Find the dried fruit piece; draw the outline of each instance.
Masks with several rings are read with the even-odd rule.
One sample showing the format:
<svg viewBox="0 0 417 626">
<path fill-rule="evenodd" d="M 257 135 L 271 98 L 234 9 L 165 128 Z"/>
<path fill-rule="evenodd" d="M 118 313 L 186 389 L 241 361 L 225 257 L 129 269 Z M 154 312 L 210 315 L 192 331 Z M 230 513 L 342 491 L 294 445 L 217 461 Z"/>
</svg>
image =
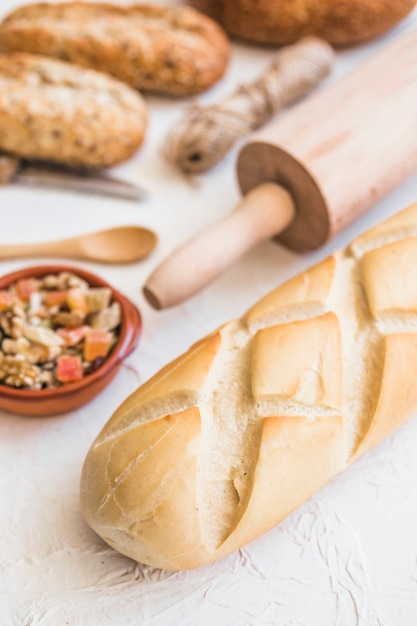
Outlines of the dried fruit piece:
<svg viewBox="0 0 417 626">
<path fill-rule="evenodd" d="M 91 327 L 98 329 L 108 331 L 115 329 L 119 325 L 121 321 L 121 308 L 119 302 L 115 302 L 110 306 L 103 310 L 98 312 L 93 318 L 91 322 Z"/>
<path fill-rule="evenodd" d="M 57 364 L 55 373 L 57 380 L 63 383 L 73 382 L 82 379 L 84 374 L 83 369 L 82 362 L 80 356 L 60 355 L 57 360 Z"/>
<path fill-rule="evenodd" d="M 113 334 L 102 330 L 90 329 L 84 340 L 84 347 L 83 351 L 84 357 L 87 361 L 93 361 L 97 358 L 107 356 L 113 341 Z"/>
<path fill-rule="evenodd" d="M 67 294 L 67 290 L 56 290 L 52 291 L 45 292 L 44 299 L 44 303 L 49 307 L 59 307 L 66 302 Z"/>
<path fill-rule="evenodd" d="M 16 295 L 12 294 L 5 290 L 0 290 L 0 313 L 4 311 L 9 310 L 12 306 L 17 300 Z"/>
<path fill-rule="evenodd" d="M 20 279 L 16 284 L 16 292 L 19 298 L 25 302 L 28 302 L 32 293 L 33 293 L 37 290 L 38 282 L 35 278 L 31 278 Z"/>
<path fill-rule="evenodd" d="M 106 308 L 110 305 L 111 297 L 111 290 L 108 288 L 90 288 L 85 292 L 85 296 L 87 304 L 88 312 L 100 311 Z"/>
<path fill-rule="evenodd" d="M 56 332 L 63 340 L 65 346 L 74 346 L 78 344 L 86 335 L 91 328 L 88 326 L 85 325 L 77 327 L 59 328 Z"/>
<path fill-rule="evenodd" d="M 86 297 L 85 292 L 79 288 L 74 288 L 67 291 L 66 302 L 71 311 L 79 312 L 85 315 L 88 313 L 88 309 Z"/>
</svg>

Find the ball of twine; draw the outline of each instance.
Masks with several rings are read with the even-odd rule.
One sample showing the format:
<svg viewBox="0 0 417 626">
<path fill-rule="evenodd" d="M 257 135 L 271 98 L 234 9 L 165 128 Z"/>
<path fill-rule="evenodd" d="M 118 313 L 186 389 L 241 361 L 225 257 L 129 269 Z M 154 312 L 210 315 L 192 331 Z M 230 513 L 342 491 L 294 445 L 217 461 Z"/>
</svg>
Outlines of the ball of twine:
<svg viewBox="0 0 417 626">
<path fill-rule="evenodd" d="M 334 51 L 326 41 L 313 37 L 306 37 L 295 44 L 281 49 L 267 70 L 254 82 L 240 86 L 235 92 L 221 102 L 205 107 L 198 104 L 191 105 L 186 112 L 184 117 L 167 136 L 164 150 L 166 158 L 186 173 L 203 173 L 219 162 L 235 144 L 241 138 L 260 127 L 280 110 L 307 93 L 328 75 L 331 70 L 334 59 Z"/>
</svg>

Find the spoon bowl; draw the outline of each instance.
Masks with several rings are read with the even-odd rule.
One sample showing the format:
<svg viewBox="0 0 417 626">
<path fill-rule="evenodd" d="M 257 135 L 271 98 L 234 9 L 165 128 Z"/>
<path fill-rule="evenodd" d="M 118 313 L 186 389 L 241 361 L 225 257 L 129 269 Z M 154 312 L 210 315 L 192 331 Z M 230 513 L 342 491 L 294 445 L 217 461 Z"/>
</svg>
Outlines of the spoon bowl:
<svg viewBox="0 0 417 626">
<path fill-rule="evenodd" d="M 78 239 L 83 251 L 85 258 L 93 259 L 105 263 L 127 263 L 140 260 L 149 255 L 156 245 L 157 241 L 157 236 L 151 230 L 137 226 L 121 226 L 110 229 L 99 231 L 82 236 Z"/>
<path fill-rule="evenodd" d="M 0 244 L 0 259 L 7 259 L 25 257 L 62 257 L 76 259 L 81 259 L 114 264 L 135 262 L 143 259 L 150 254 L 157 244 L 157 235 L 149 229 L 135 225 L 127 225 L 79 235 L 74 237 L 53 241 L 19 244 Z"/>
</svg>

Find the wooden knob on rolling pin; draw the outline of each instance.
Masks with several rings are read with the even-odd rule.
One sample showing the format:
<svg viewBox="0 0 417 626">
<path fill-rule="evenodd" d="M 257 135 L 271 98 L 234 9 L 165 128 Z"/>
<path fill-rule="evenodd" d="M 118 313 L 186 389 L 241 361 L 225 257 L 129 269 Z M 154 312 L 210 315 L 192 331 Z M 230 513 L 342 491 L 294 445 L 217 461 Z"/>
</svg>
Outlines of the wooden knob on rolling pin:
<svg viewBox="0 0 417 626">
<path fill-rule="evenodd" d="M 247 195 L 234 213 L 175 252 L 155 270 L 144 287 L 144 293 L 153 307 L 164 308 L 179 303 L 209 283 L 255 243 L 272 236 L 296 251 L 305 252 L 319 247 L 402 183 L 417 170 L 417 75 L 417 33 L 415 29 L 397 37 L 346 76 L 300 103 L 256 135 L 240 152 L 237 163 L 237 175 L 242 192 Z"/>
</svg>

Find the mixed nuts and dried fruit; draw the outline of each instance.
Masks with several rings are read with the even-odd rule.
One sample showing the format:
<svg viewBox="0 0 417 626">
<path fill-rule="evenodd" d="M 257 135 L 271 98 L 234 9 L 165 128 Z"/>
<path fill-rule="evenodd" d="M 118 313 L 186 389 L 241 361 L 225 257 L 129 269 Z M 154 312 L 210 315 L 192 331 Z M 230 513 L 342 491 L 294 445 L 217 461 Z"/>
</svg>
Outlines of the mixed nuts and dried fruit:
<svg viewBox="0 0 417 626">
<path fill-rule="evenodd" d="M 61 272 L 38 278 L 33 277 L 20 279 L 5 289 L 0 290 L 0 383 L 11 387 L 37 390 L 58 387 L 80 379 L 96 370 L 106 359 L 118 340 L 121 317 L 120 303 L 112 300 L 112 290 L 104 287 L 91 287 L 85 280 L 70 272 Z"/>
</svg>

